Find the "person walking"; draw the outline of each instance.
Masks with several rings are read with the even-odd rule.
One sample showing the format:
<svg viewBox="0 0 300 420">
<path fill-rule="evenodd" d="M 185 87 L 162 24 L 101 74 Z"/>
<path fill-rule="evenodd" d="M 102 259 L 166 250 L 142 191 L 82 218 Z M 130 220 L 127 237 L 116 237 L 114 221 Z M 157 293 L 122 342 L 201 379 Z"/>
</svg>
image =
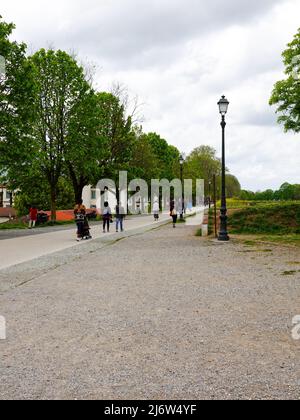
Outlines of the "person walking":
<svg viewBox="0 0 300 420">
<path fill-rule="evenodd" d="M 38 209 L 34 206 L 33 205 L 30 209 L 29 216 L 29 229 L 35 228 L 37 220 L 38 214 Z"/>
<path fill-rule="evenodd" d="M 83 204 L 83 200 L 81 199 L 76 205 L 74 209 L 75 221 L 76 221 L 77 229 L 77 240 L 78 242 L 83 239 L 84 231 L 84 227 L 86 212 L 86 208 Z"/>
<path fill-rule="evenodd" d="M 119 233 L 119 227 L 122 233 L 124 231 L 124 227 L 125 211 L 123 207 L 119 205 L 121 204 L 119 202 L 116 207 L 116 232 Z"/>
<path fill-rule="evenodd" d="M 178 213 L 176 207 L 175 202 L 173 202 L 171 203 L 170 214 L 171 218 L 172 216 L 173 224 L 173 228 L 176 228 L 177 221 L 178 217 Z"/>
<path fill-rule="evenodd" d="M 108 234 L 110 230 L 110 225 L 112 218 L 112 213 L 108 202 L 106 202 L 104 203 L 103 218 L 103 233 L 106 233 L 106 228 Z"/>
<path fill-rule="evenodd" d="M 156 200 L 153 205 L 153 210 L 154 220 L 157 221 L 159 220 L 159 213 L 160 211 L 159 204 Z"/>
</svg>

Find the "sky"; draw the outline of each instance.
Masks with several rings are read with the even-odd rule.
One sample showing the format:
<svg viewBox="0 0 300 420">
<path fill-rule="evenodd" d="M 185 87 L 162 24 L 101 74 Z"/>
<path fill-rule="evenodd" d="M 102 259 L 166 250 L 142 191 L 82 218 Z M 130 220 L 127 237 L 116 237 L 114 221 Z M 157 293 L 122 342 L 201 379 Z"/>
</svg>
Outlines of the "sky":
<svg viewBox="0 0 300 420">
<path fill-rule="evenodd" d="M 276 121 L 275 109 L 270 107 L 268 103 L 275 82 L 284 78 L 284 69 L 281 54 L 300 26 L 300 0 L 292 0 L 152 0 L 1 0 L 0 13 L 5 21 L 13 21 L 16 25 L 13 39 L 26 42 L 31 53 L 42 47 L 54 47 L 77 53 L 79 59 L 95 68 L 95 84 L 100 91 L 110 90 L 115 82 L 127 87 L 131 97 L 138 96 L 144 118 L 143 126 L 145 132 L 156 132 L 184 153 L 188 153 L 202 144 L 213 146 L 221 155 L 221 130 L 217 102 L 224 93 L 231 103 L 227 116 L 226 139 L 227 165 L 232 173 L 238 177 L 244 189 L 259 190 L 278 188 L 285 182 L 300 183 L 300 135 L 286 134 Z"/>
</svg>

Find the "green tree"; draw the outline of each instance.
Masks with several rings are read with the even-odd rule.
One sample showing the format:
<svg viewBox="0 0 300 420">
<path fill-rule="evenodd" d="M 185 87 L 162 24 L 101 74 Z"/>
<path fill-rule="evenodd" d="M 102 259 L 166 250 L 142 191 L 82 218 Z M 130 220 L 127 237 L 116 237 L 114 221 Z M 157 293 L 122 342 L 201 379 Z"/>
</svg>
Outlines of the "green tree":
<svg viewBox="0 0 300 420">
<path fill-rule="evenodd" d="M 283 52 L 283 60 L 285 68 L 286 79 L 276 82 L 270 101 L 270 105 L 277 105 L 277 112 L 279 115 L 278 122 L 284 125 L 285 131 L 292 131 L 296 133 L 300 132 L 300 28 L 292 42 L 288 44 L 288 48 Z"/>
<path fill-rule="evenodd" d="M 194 180 L 199 179 L 205 179 L 205 193 L 207 197 L 209 194 L 209 182 L 212 182 L 213 178 L 213 174 L 217 176 L 217 180 L 219 181 L 219 177 L 221 173 L 221 162 L 219 158 L 217 158 L 215 149 L 209 146 L 200 146 L 192 151 L 190 155 L 188 156 L 185 167 L 185 171 L 186 177 Z"/>
<path fill-rule="evenodd" d="M 74 199 L 77 204 L 82 197 L 83 188 L 87 185 L 92 184 L 96 184 L 98 180 L 99 168 L 97 157 L 101 155 L 102 147 L 101 142 L 97 136 L 98 115 L 97 104 L 97 95 L 91 90 L 87 89 L 80 99 L 75 105 L 73 114 L 70 120 L 68 137 L 64 149 L 66 168 L 67 173 L 72 183 L 74 194 Z"/>
<path fill-rule="evenodd" d="M 110 93 L 102 92 L 97 94 L 97 109 L 98 113 L 97 132 L 98 150 L 95 156 L 98 164 L 99 176 L 103 176 L 117 180 L 118 170 L 129 170 L 129 163 L 132 157 L 135 139 L 135 133 L 131 117 L 126 115 L 124 105 L 121 104 L 120 99 Z"/>
<path fill-rule="evenodd" d="M 155 157 L 156 166 L 155 171 L 159 179 L 166 179 L 171 180 L 179 176 L 179 159 L 180 153 L 177 148 L 168 144 L 168 142 L 156 133 L 148 133 L 146 136 L 148 140 Z"/>
<path fill-rule="evenodd" d="M 133 150 L 132 159 L 130 163 L 129 179 L 138 178 L 144 179 L 150 186 L 151 179 L 156 179 L 160 177 L 159 162 L 148 136 L 141 132 L 137 134 L 134 144 Z"/>
<path fill-rule="evenodd" d="M 240 195 L 241 191 L 241 187 L 240 183 L 237 178 L 234 175 L 228 174 L 226 176 L 226 185 L 227 197 L 230 198 L 238 198 Z"/>
<path fill-rule="evenodd" d="M 78 118 L 78 110 L 82 102 L 90 92 L 90 87 L 85 78 L 83 68 L 78 65 L 75 59 L 63 51 L 46 50 L 42 49 L 30 58 L 34 71 L 36 93 L 34 103 L 35 118 L 32 135 L 32 144 L 36 158 L 32 162 L 32 166 L 40 173 L 44 174 L 50 189 L 51 209 L 51 219 L 56 220 L 58 184 L 66 163 L 76 160 L 76 153 L 80 154 L 80 149 L 83 143 L 78 141 L 77 151 L 73 148 L 68 149 L 68 143 L 74 143 L 74 132 L 71 128 L 72 120 L 81 119 L 82 112 Z M 80 132 L 75 140 L 82 139 Z"/>
<path fill-rule="evenodd" d="M 0 75 L 0 173 L 4 174 L 7 180 L 16 181 L 21 167 L 29 169 L 26 164 L 31 154 L 31 139 L 30 137 L 34 114 L 32 105 L 34 96 L 34 81 L 31 64 L 26 57 L 26 45 L 10 41 L 10 37 L 14 29 L 14 25 L 3 22 L 0 16 L 0 55 L 5 59 L 5 66 Z"/>
</svg>

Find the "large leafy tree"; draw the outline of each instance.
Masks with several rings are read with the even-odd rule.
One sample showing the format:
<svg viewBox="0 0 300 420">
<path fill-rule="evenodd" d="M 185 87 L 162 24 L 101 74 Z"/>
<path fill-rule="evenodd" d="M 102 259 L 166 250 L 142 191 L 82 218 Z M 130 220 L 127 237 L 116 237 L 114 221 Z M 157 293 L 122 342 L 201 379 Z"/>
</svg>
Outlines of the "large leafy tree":
<svg viewBox="0 0 300 420">
<path fill-rule="evenodd" d="M 185 169 L 186 176 L 192 179 L 205 179 L 206 196 L 209 192 L 209 182 L 213 182 L 212 181 L 215 174 L 218 178 L 221 173 L 221 163 L 220 159 L 216 155 L 216 150 L 209 146 L 200 146 L 192 151 L 192 153 L 188 156 Z"/>
<path fill-rule="evenodd" d="M 241 187 L 240 183 L 237 178 L 234 175 L 228 174 L 226 176 L 226 193 L 228 198 L 236 198 L 240 196 L 241 192 Z"/>
<path fill-rule="evenodd" d="M 283 52 L 283 62 L 284 60 L 286 79 L 277 82 L 274 87 L 270 101 L 270 105 L 277 105 L 277 112 L 279 115 L 278 122 L 284 125 L 285 131 L 292 131 L 297 133 L 300 132 L 300 28 L 292 42 L 288 44 L 288 48 Z"/>
<path fill-rule="evenodd" d="M 140 129 L 140 133 L 136 133 L 136 138 L 134 144 L 132 159 L 130 163 L 129 177 L 132 179 L 135 178 L 139 178 L 143 179 L 150 185 L 152 179 L 156 179 L 160 177 L 160 172 L 159 168 L 160 164 L 157 156 L 154 151 L 148 135 L 142 133 Z"/>
<path fill-rule="evenodd" d="M 102 92 L 97 94 L 97 134 L 98 148 L 95 156 L 97 160 L 99 176 L 111 177 L 113 179 L 117 179 L 118 171 L 129 169 L 130 161 L 132 157 L 136 135 L 132 122 L 131 116 L 126 116 L 125 109 L 119 98 L 110 93 Z"/>
<path fill-rule="evenodd" d="M 157 133 L 150 133 L 146 135 L 146 136 L 149 143 L 151 147 L 153 153 L 156 158 L 156 170 L 157 176 L 161 179 L 165 178 L 166 179 L 171 180 L 179 175 L 179 159 L 180 153 L 177 148 L 168 144 L 168 142 L 164 139 Z"/>
<path fill-rule="evenodd" d="M 63 51 L 46 50 L 42 49 L 32 56 L 30 60 L 34 69 L 35 85 L 34 112 L 34 123 L 32 133 L 32 142 L 35 152 L 35 159 L 32 159 L 32 166 L 40 173 L 44 174 L 50 190 L 51 208 L 51 219 L 56 220 L 58 184 L 66 165 L 76 160 L 81 151 L 85 139 L 81 132 L 75 134 L 71 124 L 76 120 L 82 122 L 82 105 L 90 94 L 90 87 L 85 79 L 84 70 L 77 63 L 75 59 Z M 77 140 L 77 148 L 67 147 Z"/>
<path fill-rule="evenodd" d="M 30 166 L 26 163 L 31 155 L 31 128 L 34 116 L 33 106 L 32 106 L 34 95 L 34 82 L 31 64 L 26 57 L 26 45 L 15 42 L 11 42 L 10 38 L 14 29 L 14 25 L 3 22 L 0 16 L 0 56 L 6 66 L 1 69 L 0 80 L 0 171 L 10 183 L 12 188 L 18 186 L 16 185 L 20 168 L 26 173 L 31 171 Z"/>
<path fill-rule="evenodd" d="M 102 144 L 97 135 L 98 119 L 99 114 L 98 110 L 97 95 L 91 90 L 82 95 L 82 96 L 74 107 L 74 111 L 70 120 L 68 137 L 65 146 L 64 151 L 66 167 L 66 176 L 69 177 L 73 187 L 75 201 L 77 204 L 82 197 L 83 188 L 89 184 L 97 184 L 99 173 L 99 166 L 97 156 L 101 156 Z"/>
</svg>

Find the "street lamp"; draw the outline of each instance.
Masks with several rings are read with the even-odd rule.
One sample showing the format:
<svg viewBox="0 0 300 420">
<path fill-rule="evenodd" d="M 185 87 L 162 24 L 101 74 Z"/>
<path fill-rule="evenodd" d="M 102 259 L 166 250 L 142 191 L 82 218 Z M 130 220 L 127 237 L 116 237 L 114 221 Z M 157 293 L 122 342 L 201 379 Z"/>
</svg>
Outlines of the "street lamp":
<svg viewBox="0 0 300 420">
<path fill-rule="evenodd" d="M 220 113 L 222 117 L 221 125 L 222 129 L 222 182 L 221 205 L 221 213 L 220 217 L 221 225 L 218 239 L 221 241 L 229 241 L 229 238 L 227 230 L 227 221 L 228 219 L 227 214 L 226 191 L 226 177 L 225 154 L 225 131 L 226 125 L 225 116 L 227 113 L 229 105 L 229 102 L 224 95 L 218 103 Z"/>
<path fill-rule="evenodd" d="M 211 186 L 212 182 L 210 180 L 209 182 L 209 211 L 211 208 Z"/>
<path fill-rule="evenodd" d="M 181 182 L 182 188 L 181 208 L 180 219 L 183 220 L 184 218 L 184 194 L 183 177 L 183 167 L 185 162 L 185 158 L 184 154 L 181 154 L 179 159 L 180 165 Z"/>
</svg>

